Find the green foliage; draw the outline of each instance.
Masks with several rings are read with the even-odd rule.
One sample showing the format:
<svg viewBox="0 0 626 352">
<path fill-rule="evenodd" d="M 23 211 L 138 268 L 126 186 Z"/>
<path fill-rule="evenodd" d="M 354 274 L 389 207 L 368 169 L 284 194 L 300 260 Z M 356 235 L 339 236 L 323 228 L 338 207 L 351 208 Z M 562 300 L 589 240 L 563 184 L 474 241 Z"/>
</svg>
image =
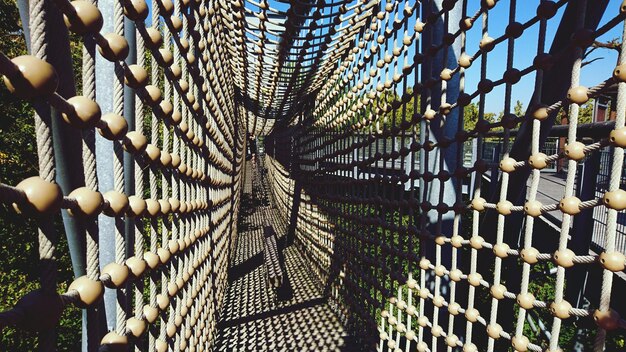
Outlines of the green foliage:
<svg viewBox="0 0 626 352">
<path fill-rule="evenodd" d="M 13 307 L 20 298 L 29 292 L 39 288 L 39 266 L 36 223 L 31 219 L 17 215 L 13 209 L 5 205 L 0 205 L 0 288 L 3 292 L 0 296 L 0 311 L 4 311 Z M 0 181 L 10 185 L 15 185 L 25 178 L 37 174 L 38 163 L 36 153 L 35 133 L 32 108 L 29 104 L 16 98 L 8 92 L 4 84 L 0 82 Z M 0 50 L 10 58 L 26 54 L 26 48 L 15 0 L 0 0 Z M 80 349 L 80 310 L 70 305 L 64 312 L 57 330 L 58 336 L 57 348 L 62 351 L 74 351 Z M 0 351 L 32 351 L 37 349 L 36 334 L 5 327 L 0 333 Z M 59 292 L 65 292 L 73 276 L 71 262 L 66 242 L 61 240 L 57 248 Z M 59 216 L 55 222 L 58 234 L 63 239 L 63 229 Z M 80 55 L 80 50 L 74 50 L 75 55 Z M 81 64 L 75 62 L 75 69 Z"/>
<path fill-rule="evenodd" d="M 463 113 L 464 125 L 464 131 L 470 131 L 474 129 L 479 119 L 480 114 L 479 111 L 479 105 L 475 103 L 471 103 L 465 106 Z M 492 113 L 484 113 L 482 118 L 487 121 L 491 123 L 495 122 L 496 114 Z"/>
<path fill-rule="evenodd" d="M 407 90 L 407 94 L 411 95 L 411 99 L 397 109 L 383 115 L 380 119 L 381 129 L 384 125 L 385 128 L 397 127 L 404 121 L 411 121 L 415 111 L 415 107 L 419 109 L 420 97 L 413 94 L 413 88 L 409 87 Z M 384 104 L 391 104 L 402 100 L 401 98 L 396 92 L 384 91 L 378 99 L 378 105 L 381 106 Z"/>
<path fill-rule="evenodd" d="M 593 122 L 593 112 L 595 101 L 594 99 L 589 99 L 589 101 L 584 104 L 580 106 L 579 110 L 578 119 L 578 124 L 584 124 Z M 564 108 L 561 108 L 557 116 L 555 123 L 556 125 L 567 124 L 569 123 L 569 110 L 565 110 Z M 607 109 L 607 117 L 610 113 Z"/>
</svg>

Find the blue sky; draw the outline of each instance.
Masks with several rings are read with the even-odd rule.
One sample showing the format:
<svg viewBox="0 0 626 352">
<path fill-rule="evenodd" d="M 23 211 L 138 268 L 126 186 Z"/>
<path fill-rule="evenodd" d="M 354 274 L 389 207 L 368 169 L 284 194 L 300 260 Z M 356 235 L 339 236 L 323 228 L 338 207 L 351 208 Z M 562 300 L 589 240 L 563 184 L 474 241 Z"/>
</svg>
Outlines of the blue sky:
<svg viewBox="0 0 626 352">
<path fill-rule="evenodd" d="M 596 85 L 611 76 L 617 59 L 617 52 L 609 49 L 598 49 L 587 59 L 602 58 L 583 68 L 580 84 L 589 87 Z M 513 67 L 521 70 L 531 65 L 537 51 L 537 43 L 539 24 L 535 24 L 524 32 L 523 36 L 516 40 Z M 509 10 L 508 1 L 502 1 L 489 11 L 489 35 L 494 38 L 500 37 L 504 33 L 509 21 Z M 506 69 L 507 47 L 506 43 L 502 43 L 489 53 L 487 77 L 493 81 L 499 80 Z M 520 82 L 513 86 L 512 93 L 512 103 L 519 99 L 526 108 L 534 88 L 535 73 L 531 73 L 523 78 Z M 516 10 L 516 22 L 525 23 L 536 15 L 536 10 L 539 0 L 518 0 Z M 487 112 L 500 113 L 504 107 L 504 85 L 501 85 L 488 94 L 485 103 Z M 481 19 L 474 26 L 468 33 L 467 40 L 468 46 L 467 51 L 471 54 L 475 53 L 478 48 L 478 43 L 482 35 Z M 466 91 L 473 92 L 480 79 L 479 61 L 466 71 Z M 553 37 L 557 29 L 565 8 L 563 5 L 558 13 L 548 22 L 547 31 L 546 52 L 551 47 Z M 601 21 L 600 26 L 606 23 L 618 13 L 621 0 L 610 0 L 608 7 Z M 599 38 L 600 41 L 608 41 L 615 38 L 622 38 L 623 26 L 619 25 Z M 468 13 L 473 13 L 480 7 L 480 0 L 470 0 L 468 6 Z M 281 10 L 285 10 L 289 6 L 273 1 L 269 5 Z M 408 25 L 414 26 L 414 19 Z M 409 83 L 414 80 L 409 76 Z"/>
<path fill-rule="evenodd" d="M 589 87 L 600 83 L 611 75 L 617 59 L 617 52 L 613 50 L 601 49 L 595 51 L 588 59 L 602 57 L 604 58 L 584 67 L 581 76 L 581 84 Z M 521 70 L 531 65 L 537 51 L 538 23 L 524 32 L 515 42 L 514 67 Z M 500 37 L 508 24 L 509 10 L 508 1 L 501 1 L 489 13 L 489 35 L 494 38 Z M 506 43 L 502 43 L 489 53 L 487 77 L 493 81 L 500 79 L 506 68 Z M 534 87 L 535 74 L 531 73 L 523 78 L 520 82 L 513 86 L 512 95 L 512 101 L 520 100 L 526 108 Z M 539 0 L 517 0 L 516 21 L 523 23 L 535 16 Z M 494 89 L 486 98 L 486 112 L 498 113 L 504 109 L 504 85 Z M 467 33 L 468 53 L 472 54 L 476 52 L 481 35 L 481 25 L 479 19 L 472 29 Z M 473 92 L 480 78 L 479 61 L 466 71 L 466 92 Z M 563 6 L 554 18 L 548 21 L 546 51 L 548 50 L 563 13 L 565 6 Z M 608 8 L 599 26 L 606 23 L 618 13 L 621 0 L 610 0 Z M 621 38 L 623 27 L 619 25 L 599 38 L 600 41 L 608 41 L 615 38 Z M 269 2 L 271 7 L 285 12 L 289 5 L 275 0 Z M 479 8 L 480 0 L 469 0 L 468 13 L 473 13 Z M 414 26 L 414 18 L 408 25 Z M 409 76 L 409 83 L 414 80 Z M 246 2 L 246 6 L 252 5 Z M 353 1 L 350 6 L 357 2 Z"/>
<path fill-rule="evenodd" d="M 581 73 L 581 84 L 588 87 L 596 85 L 611 76 L 617 60 L 617 52 L 609 49 L 597 49 L 588 59 L 602 57 L 604 58 L 584 67 Z M 538 23 L 525 32 L 516 42 L 513 67 L 521 70 L 531 65 L 537 51 Z M 489 53 L 487 77 L 494 81 L 501 78 L 506 68 L 506 44 L 502 43 Z M 503 6 L 497 6 L 489 12 L 489 35 L 495 39 L 503 34 L 508 23 L 509 10 L 507 4 L 498 4 Z M 534 89 L 535 74 L 528 74 L 512 89 L 512 101 L 520 100 L 526 107 Z M 496 113 L 502 111 L 504 103 L 504 85 L 493 90 L 486 99 L 486 111 Z M 517 1 L 516 22 L 524 23 L 535 16 L 537 1 L 523 1 Z M 546 52 L 550 48 L 551 40 L 557 29 L 565 7 L 562 7 L 555 17 L 548 22 L 547 33 Z M 600 26 L 606 23 L 618 13 L 621 0 L 611 0 L 604 16 L 601 21 Z M 480 78 L 479 71 L 471 67 L 467 73 L 467 79 L 468 91 L 473 91 Z M 623 26 L 619 25 L 599 38 L 600 42 L 622 37 Z M 468 35 L 468 43 L 477 43 L 481 35 L 480 25 L 475 25 Z M 473 48 L 470 52 L 474 52 L 477 48 Z"/>
</svg>

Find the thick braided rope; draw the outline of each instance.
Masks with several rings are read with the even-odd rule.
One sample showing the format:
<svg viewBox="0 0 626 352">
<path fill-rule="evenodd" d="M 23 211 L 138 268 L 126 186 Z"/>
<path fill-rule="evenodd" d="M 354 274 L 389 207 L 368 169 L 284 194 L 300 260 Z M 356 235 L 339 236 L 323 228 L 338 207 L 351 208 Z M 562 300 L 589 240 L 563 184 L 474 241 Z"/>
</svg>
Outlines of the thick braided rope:
<svg viewBox="0 0 626 352">
<path fill-rule="evenodd" d="M 37 151 L 39 166 L 39 175 L 46 181 L 55 182 L 55 168 L 50 116 L 50 110 L 42 104 L 37 104 L 34 115 L 36 136 Z M 50 292 L 56 292 L 56 267 L 55 248 L 56 236 L 51 219 L 40 219 L 38 223 L 39 256 L 41 263 L 41 285 L 43 290 Z M 30 52 L 36 57 L 45 60 L 48 56 L 48 49 L 47 2 L 45 1 L 29 1 Z M 45 331 L 40 334 L 40 345 L 45 346 L 43 350 L 54 350 L 55 342 L 55 331 Z"/>
<path fill-rule="evenodd" d="M 123 116 L 124 110 L 124 76 L 122 64 L 116 62 L 114 65 L 115 78 L 113 81 L 113 112 L 118 115 Z M 123 150 L 120 142 L 113 141 L 113 174 L 114 191 L 122 193 L 124 192 Z M 126 244 L 124 224 L 123 218 L 115 217 L 115 262 L 121 264 L 126 260 Z M 126 288 L 121 288 L 117 291 L 116 308 L 116 332 L 123 335 L 126 331 L 126 320 L 127 316 L 126 311 Z M 124 23 L 123 10 L 121 2 L 115 2 L 113 12 L 114 16 L 113 21 L 114 33 L 123 37 L 124 31 Z"/>
</svg>

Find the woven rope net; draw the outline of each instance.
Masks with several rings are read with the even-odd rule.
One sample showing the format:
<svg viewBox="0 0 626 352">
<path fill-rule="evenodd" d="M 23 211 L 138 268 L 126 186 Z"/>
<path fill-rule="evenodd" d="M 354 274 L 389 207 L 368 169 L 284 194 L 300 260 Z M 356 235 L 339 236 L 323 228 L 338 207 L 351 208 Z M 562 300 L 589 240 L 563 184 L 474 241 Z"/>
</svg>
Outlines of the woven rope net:
<svg viewBox="0 0 626 352">
<path fill-rule="evenodd" d="M 586 347 L 598 352 L 618 347 L 626 322 L 619 316 L 626 308 L 617 296 L 624 292 L 626 253 L 623 211 L 626 207 L 623 165 L 626 142 L 626 71 L 623 39 L 626 5 L 619 1 L 563 0 L 557 1 L 475 0 L 380 1 L 122 0 L 30 0 L 22 18 L 30 54 L 14 58 L 0 53 L 0 68 L 7 90 L 33 104 L 39 174 L 16 184 L 0 184 L 0 202 L 37 221 L 42 286 L 0 314 L 0 326 L 37 331 L 42 350 L 56 350 L 56 326 L 65 307 L 72 304 L 85 309 L 85 349 L 205 351 L 214 347 L 217 326 L 238 239 L 237 223 L 248 161 L 262 169 L 270 203 L 316 277 L 341 324 L 351 337 L 348 350 L 409 351 L 557 351 L 574 346 L 570 336 L 586 336 Z M 71 249 L 77 277 L 62 293 L 56 275 L 59 240 L 79 244 Z M 69 31 L 82 47 L 79 76 L 71 70 Z M 65 229 L 59 234 L 52 221 L 61 212 Z M 599 63 L 592 59 L 595 49 L 608 51 Z M 252 143 L 259 153 L 246 161 Z"/>
</svg>

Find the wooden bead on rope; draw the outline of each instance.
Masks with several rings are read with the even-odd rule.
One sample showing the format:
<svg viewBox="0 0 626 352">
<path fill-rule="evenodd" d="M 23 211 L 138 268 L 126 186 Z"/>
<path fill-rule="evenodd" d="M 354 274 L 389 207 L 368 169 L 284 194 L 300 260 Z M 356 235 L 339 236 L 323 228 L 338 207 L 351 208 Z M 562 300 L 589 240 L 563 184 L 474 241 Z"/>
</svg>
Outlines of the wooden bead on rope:
<svg viewBox="0 0 626 352">
<path fill-rule="evenodd" d="M 529 264 L 535 264 L 538 262 L 538 258 L 539 252 L 536 248 L 531 247 L 527 248 L 521 249 L 520 256 L 524 261 L 525 262 Z"/>
<path fill-rule="evenodd" d="M 450 238 L 450 242 L 453 247 L 457 248 L 461 248 L 463 244 L 463 237 L 458 235 L 455 235 Z"/>
<path fill-rule="evenodd" d="M 465 343 L 463 346 L 463 352 L 478 352 L 478 349 L 476 345 L 472 343 Z"/>
<path fill-rule="evenodd" d="M 458 269 L 452 269 L 451 271 L 450 269 L 449 275 L 450 279 L 455 282 L 459 282 L 461 280 L 462 276 L 462 272 Z"/>
<path fill-rule="evenodd" d="M 145 153 L 148 158 L 149 161 L 153 163 L 157 161 L 157 159 L 160 163 L 161 155 L 161 150 L 156 145 L 149 143 L 146 147 Z"/>
<path fill-rule="evenodd" d="M 580 199 L 574 196 L 570 196 L 570 197 L 563 198 L 559 204 L 559 207 L 562 212 L 566 214 L 573 215 L 579 214 L 581 210 L 580 207 L 581 202 Z"/>
<path fill-rule="evenodd" d="M 498 324 L 497 323 L 495 324 L 491 324 L 487 325 L 487 334 L 493 339 L 499 339 L 501 336 L 502 331 L 502 327 Z"/>
<path fill-rule="evenodd" d="M 560 302 L 552 302 L 550 305 L 550 310 L 552 314 L 560 319 L 567 319 L 571 316 L 570 313 L 572 306 L 569 302 L 563 300 Z"/>
<path fill-rule="evenodd" d="M 447 68 L 446 68 L 441 72 L 440 76 L 442 80 L 447 81 L 451 80 L 453 75 L 453 71 L 451 69 Z"/>
<path fill-rule="evenodd" d="M 554 252 L 553 258 L 556 264 L 565 268 L 569 268 L 573 266 L 574 266 L 574 264 L 573 260 L 575 256 L 575 253 L 570 249 L 566 248 L 565 250 L 558 250 Z"/>
<path fill-rule="evenodd" d="M 470 239 L 470 246 L 474 249 L 478 250 L 483 248 L 484 240 L 481 236 L 472 236 Z"/>
<path fill-rule="evenodd" d="M 516 160 L 512 158 L 508 157 L 505 158 L 500 161 L 500 168 L 503 172 L 510 173 L 515 171 L 515 168 Z"/>
<path fill-rule="evenodd" d="M 139 319 L 135 317 L 131 317 L 133 318 L 128 319 L 126 323 L 126 329 L 136 338 L 142 337 L 141 336 L 146 330 L 146 322 L 143 320 Z"/>
<path fill-rule="evenodd" d="M 170 298 L 163 294 L 158 294 L 156 298 L 156 301 L 158 306 L 161 311 L 165 311 L 169 305 L 170 303 Z"/>
<path fill-rule="evenodd" d="M 126 134 L 128 129 L 128 125 L 125 119 L 121 116 L 113 113 L 109 113 L 102 116 L 98 125 L 98 130 L 101 136 L 109 140 L 119 140 L 123 138 Z"/>
<path fill-rule="evenodd" d="M 166 326 L 166 333 L 167 337 L 172 338 L 174 337 L 177 331 L 177 329 L 176 325 L 172 323 L 168 323 Z"/>
<path fill-rule="evenodd" d="M 180 314 L 176 314 L 176 316 L 174 318 L 174 325 L 175 323 L 178 328 L 183 324 L 183 316 Z"/>
<path fill-rule="evenodd" d="M 567 94 L 567 98 L 570 102 L 575 103 L 580 105 L 586 103 L 589 99 L 588 93 L 588 89 L 586 87 L 582 86 L 576 86 L 578 87 L 573 87 L 569 89 Z"/>
<path fill-rule="evenodd" d="M 538 120 L 542 121 L 547 119 L 549 115 L 548 106 L 546 105 L 539 105 L 535 106 L 532 113 L 532 117 Z"/>
<path fill-rule="evenodd" d="M 161 151 L 159 160 L 162 166 L 164 167 L 168 167 L 170 166 L 172 162 L 172 158 L 170 153 L 166 151 Z"/>
<path fill-rule="evenodd" d="M 127 266 L 117 263 L 113 262 L 106 265 L 102 270 L 102 274 L 110 277 L 108 281 L 104 281 L 104 285 L 110 288 L 119 288 L 123 286 L 128 278 L 129 274 L 129 270 Z"/>
<path fill-rule="evenodd" d="M 477 287 L 481 285 L 482 275 L 478 273 L 472 273 L 468 275 L 467 279 L 470 285 Z"/>
<path fill-rule="evenodd" d="M 62 115 L 63 120 L 72 126 L 79 129 L 86 129 L 95 127 L 98 123 L 102 115 L 99 105 L 95 101 L 83 96 L 75 96 L 67 100 L 69 110 L 63 112 Z"/>
<path fill-rule="evenodd" d="M 446 337 L 446 344 L 450 347 L 457 347 L 457 342 L 458 344 L 459 340 L 457 336 L 453 334 L 451 334 Z"/>
<path fill-rule="evenodd" d="M 30 55 L 23 55 L 11 59 L 14 68 L 3 77 L 4 82 L 10 92 L 19 98 L 30 100 L 49 96 L 55 92 L 59 83 L 59 79 L 54 67 L 45 61 Z"/>
<path fill-rule="evenodd" d="M 611 131 L 610 134 L 609 139 L 611 143 L 615 146 L 623 148 L 626 148 L 626 127 L 621 127 L 619 128 Z"/>
<path fill-rule="evenodd" d="M 137 131 L 131 131 L 126 134 L 123 140 L 123 146 L 126 151 L 132 154 L 138 154 L 144 152 L 146 148 L 148 143 L 147 139 L 144 135 Z"/>
<path fill-rule="evenodd" d="M 621 64 L 616 67 L 613 72 L 613 78 L 618 82 L 626 82 L 626 64 Z"/>
<path fill-rule="evenodd" d="M 472 59 L 469 55 L 465 54 L 463 54 L 459 57 L 458 62 L 460 67 L 464 68 L 468 68 L 470 67 L 472 63 Z"/>
<path fill-rule="evenodd" d="M 600 263 L 603 267 L 605 269 L 609 270 L 613 272 L 620 272 L 625 270 L 626 266 L 626 256 L 622 253 L 615 251 L 611 252 L 604 252 L 600 254 L 599 259 Z"/>
<path fill-rule="evenodd" d="M 150 49 L 159 49 L 163 42 L 163 38 L 159 30 L 153 27 L 149 27 L 147 28 L 146 29 L 147 37 L 144 41 L 146 46 Z"/>
<path fill-rule="evenodd" d="M 433 336 L 438 337 L 442 336 L 443 332 L 442 326 L 436 325 L 431 328 L 431 332 Z"/>
<path fill-rule="evenodd" d="M 143 254 L 143 258 L 147 265 L 151 270 L 155 269 L 161 264 L 159 256 L 155 253 L 150 251 L 148 251 Z"/>
<path fill-rule="evenodd" d="M 485 199 L 481 197 L 476 197 L 478 198 L 474 198 L 471 203 L 472 209 L 478 211 L 484 211 L 485 209 L 486 200 Z"/>
<path fill-rule="evenodd" d="M 148 106 L 153 107 L 157 105 L 161 102 L 162 98 L 162 94 L 160 89 L 157 87 L 153 85 L 148 85 L 143 88 L 145 94 L 144 95 L 144 101 Z"/>
<path fill-rule="evenodd" d="M 505 286 L 501 284 L 499 284 L 491 286 L 490 291 L 491 295 L 495 298 L 499 300 L 501 300 L 505 298 L 505 294 L 507 290 Z"/>
<path fill-rule="evenodd" d="M 162 48 L 158 50 L 159 54 L 155 56 L 156 61 L 157 60 L 158 64 L 164 67 L 168 67 L 172 65 L 174 59 L 172 54 L 170 50 L 166 48 Z"/>
<path fill-rule="evenodd" d="M 123 10 L 126 17 L 133 21 L 144 21 L 147 17 L 149 12 L 148 7 L 145 0 L 127 0 L 121 3 L 125 4 L 124 5 Z"/>
<path fill-rule="evenodd" d="M 147 323 L 151 324 L 155 323 L 158 317 L 159 311 L 158 309 L 149 305 L 144 305 L 142 312 L 143 312 L 143 316 L 145 319 Z"/>
<path fill-rule="evenodd" d="M 460 312 L 460 307 L 459 303 L 455 302 L 448 304 L 448 312 L 452 315 L 458 315 Z"/>
<path fill-rule="evenodd" d="M 136 64 L 132 64 L 125 67 L 124 72 L 124 83 L 129 87 L 134 89 L 138 89 L 146 86 L 148 82 L 148 74 L 145 68 L 141 66 Z"/>
<path fill-rule="evenodd" d="M 512 209 L 513 205 L 510 201 L 506 200 L 502 201 L 501 201 L 496 204 L 496 211 L 501 215 L 509 215 L 512 213 Z"/>
<path fill-rule="evenodd" d="M 547 155 L 543 153 L 538 153 L 531 155 L 528 161 L 530 166 L 535 169 L 539 170 L 544 169 L 547 165 Z"/>
<path fill-rule="evenodd" d="M 183 93 L 186 93 L 189 87 L 188 83 L 184 80 L 180 80 L 180 79 L 182 75 L 182 70 L 180 66 L 178 64 L 174 63 L 169 68 L 172 80 L 176 81 L 179 80 L 178 85 L 178 86 Z"/>
<path fill-rule="evenodd" d="M 168 249 L 164 248 L 158 248 L 157 250 L 157 254 L 161 263 L 162 264 L 166 264 L 169 260 L 171 256 L 171 252 Z"/>
<path fill-rule="evenodd" d="M 475 308 L 467 308 L 465 312 L 465 317 L 468 321 L 473 323 L 478 321 L 478 319 L 480 316 L 480 312 Z"/>
<path fill-rule="evenodd" d="M 141 278 L 143 274 L 146 270 L 147 269 L 147 265 L 144 259 L 140 257 L 136 256 L 132 256 L 126 260 L 125 263 L 128 268 L 129 268 L 129 272 L 135 277 L 133 278 Z"/>
<path fill-rule="evenodd" d="M 49 214 L 57 212 L 60 210 L 63 199 L 63 195 L 59 186 L 55 183 L 49 182 L 37 176 L 33 176 L 22 181 L 14 187 L 23 193 L 24 197 L 24 201 L 13 204 L 14 209 L 19 213 L 25 213 L 29 215 Z"/>
<path fill-rule="evenodd" d="M 174 198 L 169 198 L 168 200 L 171 205 L 171 211 L 174 213 L 178 212 L 181 204 L 179 200 Z"/>
<path fill-rule="evenodd" d="M 159 199 L 158 202 L 159 202 L 161 215 L 168 215 L 171 211 L 171 205 L 169 201 L 164 199 Z"/>
<path fill-rule="evenodd" d="M 565 154 L 568 158 L 576 161 L 580 161 L 584 159 L 585 157 L 585 152 L 584 150 L 585 146 L 582 142 L 575 141 L 574 142 L 567 144 L 564 149 Z"/>
<path fill-rule="evenodd" d="M 174 111 L 171 116 L 171 124 L 175 126 L 181 123 L 182 119 L 182 115 L 180 111 Z"/>
<path fill-rule="evenodd" d="M 128 197 L 129 205 L 126 212 L 127 216 L 132 217 L 136 217 L 141 216 L 145 213 L 147 206 L 146 201 L 143 199 L 137 196 L 133 195 L 133 196 Z"/>
<path fill-rule="evenodd" d="M 419 343 L 418 341 L 417 348 L 416 346 L 418 352 L 425 352 L 429 351 L 427 342 L 421 341 Z"/>
<path fill-rule="evenodd" d="M 174 5 L 172 1 L 170 0 L 160 0 L 158 1 L 160 12 L 161 10 L 161 15 L 166 15 L 170 16 L 173 13 L 174 9 Z"/>
<path fill-rule="evenodd" d="M 81 276 L 73 281 L 68 288 L 68 293 L 75 291 L 78 295 L 78 300 L 75 304 L 79 307 L 84 308 L 91 306 L 97 302 L 101 299 L 104 293 L 104 287 L 101 281 L 89 279 L 87 276 Z"/>
<path fill-rule="evenodd" d="M 174 282 L 170 282 L 167 286 L 168 295 L 171 297 L 175 297 L 179 290 L 178 285 Z"/>
<path fill-rule="evenodd" d="M 616 189 L 618 190 L 606 192 L 603 197 L 603 202 L 608 208 L 613 209 L 619 211 L 626 209 L 626 191 L 622 189 Z"/>
<path fill-rule="evenodd" d="M 173 33 L 177 33 L 181 31 L 183 26 L 182 19 L 178 16 L 174 15 L 168 18 L 170 19 L 169 23 L 171 24 L 171 29 Z"/>
<path fill-rule="evenodd" d="M 76 206 L 68 209 L 68 213 L 73 216 L 82 217 L 93 217 L 99 214 L 103 207 L 104 200 L 102 194 L 87 187 L 83 187 L 76 189 L 69 194 L 69 197 L 74 199 Z"/>
<path fill-rule="evenodd" d="M 542 213 L 542 203 L 536 200 L 532 200 L 534 201 L 528 201 L 524 206 L 524 210 L 526 214 L 533 217 L 537 217 L 541 215 Z"/>
<path fill-rule="evenodd" d="M 498 243 L 500 244 L 495 244 L 493 247 L 493 252 L 496 256 L 500 258 L 505 258 L 509 256 L 508 252 L 510 248 L 508 244 L 504 243 Z"/>
<path fill-rule="evenodd" d="M 109 33 L 102 36 L 97 36 L 98 51 L 102 57 L 111 62 L 115 62 L 124 60 L 128 56 L 129 50 L 129 46 L 127 41 L 124 37 L 119 35 L 115 33 Z"/>
<path fill-rule="evenodd" d="M 129 201 L 127 196 L 120 192 L 114 190 L 106 192 L 103 196 L 104 199 L 108 204 L 103 211 L 105 215 L 112 216 L 119 216 L 123 215 L 126 211 L 129 205 Z"/>
<path fill-rule="evenodd" d="M 537 8 L 537 16 L 541 19 L 547 19 L 545 20 L 552 18 L 556 13 L 558 9 L 558 5 L 553 1 L 542 1 Z"/>
<path fill-rule="evenodd" d="M 98 33 L 101 29 L 103 25 L 103 18 L 101 12 L 95 5 L 88 1 L 78 0 L 80 1 L 72 1 L 70 4 L 73 9 L 73 11 L 64 14 L 63 17 L 66 25 L 71 32 L 81 35 Z"/>
<path fill-rule="evenodd" d="M 125 334 L 121 335 L 114 331 L 111 331 L 104 336 L 101 341 L 101 350 L 104 350 L 112 352 L 124 352 L 128 351 L 129 343 L 128 337 Z"/>
<path fill-rule="evenodd" d="M 479 47 L 481 51 L 486 52 L 490 52 L 495 46 L 494 39 L 490 37 L 484 37 L 480 40 L 479 45 Z"/>
<path fill-rule="evenodd" d="M 529 345 L 530 344 L 529 340 L 526 336 L 520 335 L 522 336 L 514 336 L 511 341 L 511 343 L 515 351 L 519 351 L 523 352 L 528 351 Z"/>
</svg>

